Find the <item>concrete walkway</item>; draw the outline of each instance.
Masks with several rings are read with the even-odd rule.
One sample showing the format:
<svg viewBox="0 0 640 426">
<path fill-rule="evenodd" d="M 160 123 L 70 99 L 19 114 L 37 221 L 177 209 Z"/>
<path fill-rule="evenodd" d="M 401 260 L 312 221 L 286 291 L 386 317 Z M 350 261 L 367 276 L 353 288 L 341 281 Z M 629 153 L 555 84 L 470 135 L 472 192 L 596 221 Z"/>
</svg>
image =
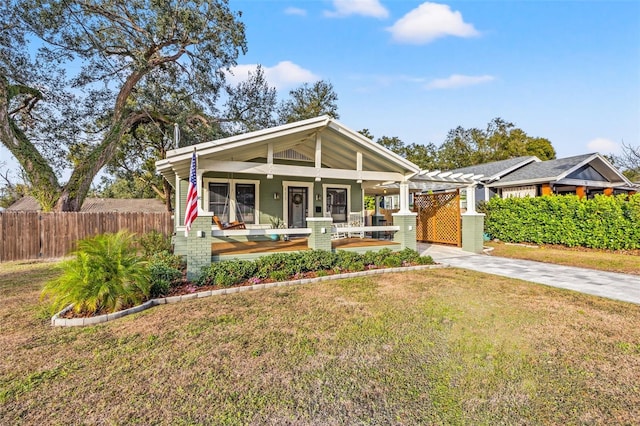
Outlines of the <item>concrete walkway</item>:
<svg viewBox="0 0 640 426">
<path fill-rule="evenodd" d="M 422 243 L 418 243 L 418 251 L 423 255 L 429 255 L 437 262 L 460 268 L 493 274 L 532 282 L 617 300 L 640 304 L 640 276 L 599 271 L 532 261 L 512 259 L 481 254 L 482 255 L 465 252 L 459 248 Z"/>
</svg>

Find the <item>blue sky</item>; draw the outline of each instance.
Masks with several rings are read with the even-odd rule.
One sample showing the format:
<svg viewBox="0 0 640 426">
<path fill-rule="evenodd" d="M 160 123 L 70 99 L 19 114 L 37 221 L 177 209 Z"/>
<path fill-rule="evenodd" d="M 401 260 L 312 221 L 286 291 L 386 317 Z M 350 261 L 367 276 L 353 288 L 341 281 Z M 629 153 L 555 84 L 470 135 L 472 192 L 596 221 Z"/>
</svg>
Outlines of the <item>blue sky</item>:
<svg viewBox="0 0 640 426">
<path fill-rule="evenodd" d="M 356 130 L 368 128 L 374 136 L 397 136 L 406 143 L 442 143 L 448 131 L 458 126 L 484 128 L 493 117 L 500 117 L 514 123 L 530 135 L 548 138 L 556 149 L 559 158 L 588 152 L 619 153 L 621 141 L 634 146 L 640 145 L 640 2 L 586 1 L 463 1 L 440 3 L 401 0 L 253 1 L 231 1 L 231 7 L 242 11 L 247 30 L 248 54 L 240 58 L 235 76 L 245 78 L 247 70 L 259 63 L 266 69 L 268 79 L 283 94 L 304 82 L 325 79 L 332 83 L 339 97 L 340 122 Z"/>
<path fill-rule="evenodd" d="M 282 98 L 302 83 L 325 79 L 332 83 L 339 97 L 340 122 L 356 131 L 367 127 L 374 136 L 397 136 L 406 143 L 443 143 L 448 131 L 458 126 L 484 128 L 491 119 L 499 117 L 514 123 L 531 136 L 549 138 L 560 158 L 590 152 L 619 153 L 621 141 L 640 147 L 640 1 L 462 1 L 442 3 L 396 0 L 328 0 L 290 1 L 230 0 L 231 9 L 242 11 L 249 51 L 240 58 L 232 80 L 246 78 L 248 71 L 261 63 L 271 84 L 277 87 Z M 0 146 L 0 160 L 14 165 L 6 148 Z"/>
</svg>

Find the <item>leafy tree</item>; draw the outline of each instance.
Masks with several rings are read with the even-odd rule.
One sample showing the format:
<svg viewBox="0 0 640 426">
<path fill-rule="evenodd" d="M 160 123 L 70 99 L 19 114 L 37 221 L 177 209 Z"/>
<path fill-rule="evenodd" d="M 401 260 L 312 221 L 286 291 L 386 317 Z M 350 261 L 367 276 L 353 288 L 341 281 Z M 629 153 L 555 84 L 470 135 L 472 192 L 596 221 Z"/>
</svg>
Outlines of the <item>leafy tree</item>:
<svg viewBox="0 0 640 426">
<path fill-rule="evenodd" d="M 446 169 L 458 168 L 516 157 L 534 155 L 543 160 L 555 159 L 555 151 L 550 141 L 543 138 L 530 137 L 523 130 L 516 128 L 513 123 L 507 122 L 500 118 L 496 118 L 489 122 L 485 130 L 476 128 L 466 129 L 459 126 L 449 132 L 445 141 L 438 149 L 437 165 L 441 168 Z"/>
<path fill-rule="evenodd" d="M 377 143 L 381 145 L 395 153 L 402 156 L 406 156 L 406 151 L 405 147 L 404 142 L 397 137 L 392 137 L 382 136 L 381 138 L 377 139 Z"/>
<path fill-rule="evenodd" d="M 375 142 L 389 149 L 393 152 L 409 160 L 423 169 L 432 169 L 436 168 L 436 164 L 435 160 L 437 155 L 437 149 L 435 145 L 431 143 L 426 145 L 414 143 L 407 145 L 397 137 L 391 137 L 383 136 Z M 373 136 L 369 133 L 368 129 L 364 129 L 370 137 L 373 140 Z"/>
<path fill-rule="evenodd" d="M 226 133 L 233 135 L 273 127 L 276 123 L 276 108 L 277 104 L 276 95 L 276 89 L 268 84 L 264 75 L 264 69 L 259 65 L 254 73 L 249 72 L 249 78 L 235 86 L 226 88 L 228 99 L 225 104 L 225 115 L 223 127 Z"/>
<path fill-rule="evenodd" d="M 279 121 L 282 123 L 288 123 L 320 116 L 325 114 L 335 119 L 339 118 L 337 111 L 337 103 L 338 97 L 331 83 L 321 80 L 311 85 L 305 83 L 300 87 L 289 92 L 290 98 L 282 102 L 278 109 Z"/>
<path fill-rule="evenodd" d="M 148 198 L 159 197 L 164 201 L 168 211 L 172 210 L 171 199 L 173 192 L 169 183 L 155 170 L 155 161 L 166 158 L 166 152 L 175 147 L 174 134 L 174 125 L 178 124 L 180 131 L 180 146 L 188 146 L 200 141 L 214 139 L 221 136 L 222 132 L 215 118 L 211 117 L 183 90 L 173 90 L 159 78 L 148 78 L 132 96 L 131 102 L 148 112 L 147 120 L 142 120 L 135 125 L 122 138 L 120 148 L 105 169 L 113 178 L 103 177 L 101 187 L 96 195 L 103 197 L 126 198 Z"/>
<path fill-rule="evenodd" d="M 183 90 L 213 115 L 217 95 L 224 78 L 222 69 L 233 66 L 239 53 L 246 50 L 244 27 L 237 14 L 231 11 L 226 0 L 199 0 L 171 2 L 108 0 L 55 0 L 43 3 L 26 0 L 9 0 L 0 5 L 0 50 L 0 138 L 24 168 L 31 184 L 40 194 L 39 200 L 45 209 L 79 210 L 95 175 L 114 157 L 127 133 L 135 126 L 150 121 L 150 112 L 133 98 L 137 90 L 151 78 L 161 78 L 173 90 Z M 74 168 L 68 182 L 60 185 L 50 158 L 62 159 L 60 150 Z M 27 53 L 27 36 L 39 38 L 35 43 L 43 45 L 34 60 Z M 80 68 L 71 80 L 67 79 L 62 65 Z"/>
<path fill-rule="evenodd" d="M 437 155 L 437 148 L 432 142 L 425 145 L 413 143 L 405 146 L 405 158 L 417 165 L 424 170 L 433 170 L 439 168 L 436 161 Z"/>
<path fill-rule="evenodd" d="M 374 136 L 370 133 L 369 129 L 365 128 L 365 129 L 360 130 L 357 132 L 364 136 L 372 140 L 374 139 Z"/>
</svg>

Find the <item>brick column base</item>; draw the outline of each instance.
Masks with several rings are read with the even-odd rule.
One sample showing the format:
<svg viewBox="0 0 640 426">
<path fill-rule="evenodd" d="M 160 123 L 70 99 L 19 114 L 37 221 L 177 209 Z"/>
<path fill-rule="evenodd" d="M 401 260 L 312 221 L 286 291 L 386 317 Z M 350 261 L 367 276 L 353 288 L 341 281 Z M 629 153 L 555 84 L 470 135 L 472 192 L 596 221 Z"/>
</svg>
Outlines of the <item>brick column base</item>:
<svg viewBox="0 0 640 426">
<path fill-rule="evenodd" d="M 417 215 L 418 214 L 410 212 L 408 213 L 392 213 L 394 227 L 395 226 L 399 226 L 400 230 L 394 233 L 394 241 L 401 244 L 401 249 L 409 248 L 413 250 L 417 249 L 416 233 Z"/>
<path fill-rule="evenodd" d="M 315 217 L 307 217 L 307 226 L 312 229 L 312 231 L 308 238 L 308 247 L 311 249 L 331 251 L 332 250 L 331 241 L 331 229 L 333 221 L 333 218 Z"/>
<path fill-rule="evenodd" d="M 211 255 L 212 233 L 211 217 L 206 216 L 204 217 L 198 217 L 193 223 L 186 241 L 187 278 L 190 281 L 197 279 L 200 275 L 202 267 L 207 267 L 211 265 Z"/>
<path fill-rule="evenodd" d="M 476 253 L 482 253 L 484 240 L 483 238 L 484 232 L 484 220 L 485 214 L 476 213 L 474 214 L 465 214 L 460 215 L 462 216 L 462 250 L 464 251 Z"/>
</svg>

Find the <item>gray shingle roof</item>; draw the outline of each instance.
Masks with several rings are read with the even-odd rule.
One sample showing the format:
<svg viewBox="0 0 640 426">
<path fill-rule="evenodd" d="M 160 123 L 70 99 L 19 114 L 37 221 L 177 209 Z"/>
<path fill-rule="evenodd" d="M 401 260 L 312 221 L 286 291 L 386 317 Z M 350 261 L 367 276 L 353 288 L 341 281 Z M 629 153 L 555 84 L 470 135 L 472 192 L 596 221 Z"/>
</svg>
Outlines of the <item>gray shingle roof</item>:
<svg viewBox="0 0 640 426">
<path fill-rule="evenodd" d="M 539 162 L 529 164 L 501 178 L 500 182 L 514 182 L 528 180 L 535 180 L 544 179 L 555 180 L 561 175 L 593 156 L 595 154 L 591 153 L 577 156 Z"/>
<path fill-rule="evenodd" d="M 166 208 L 163 202 L 158 199 L 125 199 L 103 198 L 86 198 L 81 208 L 81 212 L 135 212 L 158 213 L 166 212 Z M 5 210 L 10 211 L 40 211 L 40 205 L 32 196 L 25 196 L 14 203 Z"/>
<path fill-rule="evenodd" d="M 500 177 L 515 168 L 521 167 L 533 162 L 540 161 L 536 156 L 523 156 L 494 162 L 482 164 L 451 170 L 452 173 L 473 173 L 477 175 L 483 175 L 482 180 L 488 180 L 489 178 Z"/>
</svg>

